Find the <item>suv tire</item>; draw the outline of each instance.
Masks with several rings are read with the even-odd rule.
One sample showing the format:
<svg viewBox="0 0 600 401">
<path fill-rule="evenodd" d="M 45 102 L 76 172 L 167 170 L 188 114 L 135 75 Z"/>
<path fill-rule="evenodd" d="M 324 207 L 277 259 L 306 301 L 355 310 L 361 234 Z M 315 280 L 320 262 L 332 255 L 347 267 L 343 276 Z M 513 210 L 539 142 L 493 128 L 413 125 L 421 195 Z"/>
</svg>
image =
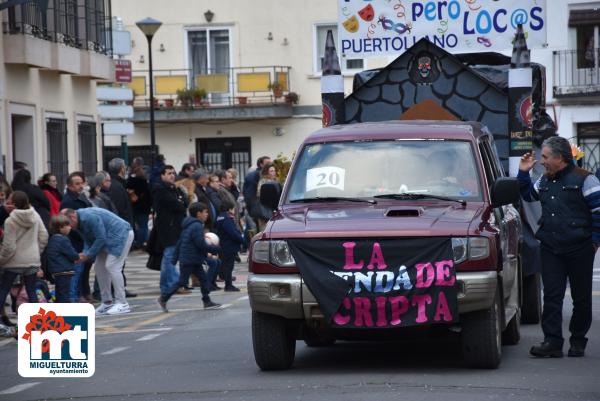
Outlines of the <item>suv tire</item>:
<svg viewBox="0 0 600 401">
<path fill-rule="evenodd" d="M 519 343 L 520 339 L 520 333 L 521 313 L 519 308 L 513 317 L 502 334 L 502 343 L 505 345 L 515 345 Z"/>
<path fill-rule="evenodd" d="M 535 274 L 523 277 L 523 297 L 521 321 L 524 324 L 536 324 L 540 323 L 542 308 L 541 281 L 539 273 L 533 273 Z"/>
<path fill-rule="evenodd" d="M 278 316 L 252 311 L 252 334 L 254 354 L 256 362 L 260 369 L 265 371 L 272 370 L 280 370 L 289 369 L 293 362 L 295 354 L 296 341 L 289 328 L 287 320 Z"/>
<path fill-rule="evenodd" d="M 493 305 L 487 310 L 473 312 L 466 314 L 461 318 L 462 322 L 461 340 L 464 360 L 467 366 L 471 368 L 479 368 L 494 369 L 498 367 L 500 363 L 502 350 L 502 317 L 504 312 L 502 306 L 499 290 L 497 286 Z"/>
</svg>

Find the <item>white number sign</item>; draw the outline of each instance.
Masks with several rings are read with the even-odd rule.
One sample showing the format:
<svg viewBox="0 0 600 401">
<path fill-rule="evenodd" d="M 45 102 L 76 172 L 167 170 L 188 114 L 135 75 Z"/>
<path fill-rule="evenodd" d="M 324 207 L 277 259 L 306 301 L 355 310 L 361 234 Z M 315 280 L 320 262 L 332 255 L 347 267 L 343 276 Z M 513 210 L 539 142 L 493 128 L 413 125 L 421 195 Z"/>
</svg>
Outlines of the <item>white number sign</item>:
<svg viewBox="0 0 600 401">
<path fill-rule="evenodd" d="M 307 170 L 306 187 L 307 192 L 317 189 L 326 188 L 335 188 L 343 191 L 345 184 L 345 170 L 338 167 L 326 166 L 328 167 L 320 167 Z"/>
</svg>

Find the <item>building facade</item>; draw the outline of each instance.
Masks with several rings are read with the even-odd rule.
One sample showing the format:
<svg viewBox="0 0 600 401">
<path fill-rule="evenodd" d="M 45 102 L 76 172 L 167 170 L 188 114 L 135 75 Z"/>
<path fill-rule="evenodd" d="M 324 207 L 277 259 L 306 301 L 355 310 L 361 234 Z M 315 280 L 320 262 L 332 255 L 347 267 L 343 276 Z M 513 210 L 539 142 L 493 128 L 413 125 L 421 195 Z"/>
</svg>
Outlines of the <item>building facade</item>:
<svg viewBox="0 0 600 401">
<path fill-rule="evenodd" d="M 8 178 L 12 178 L 14 162 L 25 162 L 35 180 L 48 171 L 55 173 L 60 184 L 64 184 L 69 171 L 82 170 L 89 174 L 98 170 L 98 161 L 101 156 L 102 140 L 97 112 L 96 80 L 112 80 L 114 74 L 110 38 L 110 0 L 49 0 L 47 10 L 41 10 L 35 2 L 9 7 L 1 12 L 3 26 L 0 35 L 0 149 L 2 156 L 1 170 Z"/>
<path fill-rule="evenodd" d="M 132 56 L 134 75 L 132 86 L 136 92 L 135 109 L 135 135 L 128 139 L 130 157 L 149 154 L 148 48 L 145 38 L 134 23 L 148 16 L 161 20 L 163 25 L 154 36 L 153 42 L 156 130 L 158 152 L 165 155 L 169 163 L 178 167 L 189 161 L 200 163 L 211 169 L 235 167 L 243 172 L 258 156 L 283 154 L 290 156 L 305 137 L 321 126 L 320 72 L 326 32 L 330 28 L 337 34 L 337 1 L 306 0 L 301 2 L 270 0 L 244 2 L 229 0 L 195 2 L 172 0 L 167 8 L 162 0 L 147 0 L 142 7 L 134 0 L 115 0 L 113 4 L 113 14 L 122 18 L 126 29 L 131 32 L 134 46 Z M 532 50 L 532 60 L 546 66 L 547 111 L 556 121 L 561 135 L 579 143 L 587 153 L 583 165 L 594 170 L 600 166 L 600 77 L 598 69 L 600 12 L 600 1 L 547 1 L 547 47 Z M 352 91 L 352 76 L 360 70 L 385 66 L 396 57 L 341 61 L 347 95 Z M 106 138 L 105 159 L 120 154 L 120 137 Z M 277 81 L 285 92 L 298 94 L 298 104 L 287 102 L 285 97 L 278 97 L 272 87 Z M 177 89 L 200 88 L 197 101 L 177 95 Z"/>
</svg>

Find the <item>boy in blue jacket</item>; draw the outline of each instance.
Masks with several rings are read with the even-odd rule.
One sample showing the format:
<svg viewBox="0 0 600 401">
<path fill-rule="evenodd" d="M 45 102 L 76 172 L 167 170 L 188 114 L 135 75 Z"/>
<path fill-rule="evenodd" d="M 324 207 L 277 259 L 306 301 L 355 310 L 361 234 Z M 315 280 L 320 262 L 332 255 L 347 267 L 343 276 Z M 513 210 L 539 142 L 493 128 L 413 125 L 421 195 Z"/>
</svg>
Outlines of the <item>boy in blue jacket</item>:
<svg viewBox="0 0 600 401">
<path fill-rule="evenodd" d="M 48 271 L 52 276 L 55 282 L 55 288 L 56 302 L 61 303 L 66 303 L 70 302 L 71 282 L 75 273 L 75 262 L 79 261 L 80 257 L 71 242 L 68 236 L 71 230 L 70 220 L 65 215 L 56 215 L 51 218 L 50 225 L 50 232 L 51 236 L 45 250 L 47 267 Z"/>
<path fill-rule="evenodd" d="M 221 205 L 221 212 L 217 218 L 216 225 L 217 234 L 220 238 L 221 250 L 221 258 L 224 275 L 225 285 L 225 291 L 241 291 L 232 284 L 232 275 L 234 267 L 235 257 L 239 251 L 244 240 L 242 234 L 238 228 L 234 220 L 234 213 L 235 205 L 225 198 Z"/>
<path fill-rule="evenodd" d="M 163 294 L 158 298 L 158 302 L 164 312 L 168 312 L 167 305 L 168 300 L 175 294 L 180 287 L 187 285 L 191 274 L 193 273 L 200 279 L 202 297 L 204 308 L 214 308 L 221 305 L 211 301 L 209 294 L 210 283 L 208 283 L 205 271 L 203 265 L 207 257 L 207 253 L 218 253 L 221 249 L 217 246 L 208 245 L 204 238 L 204 224 L 207 220 L 209 216 L 209 211 L 207 206 L 203 203 L 195 202 L 188 208 L 189 216 L 184 219 L 182 223 L 182 231 L 175 248 L 172 263 L 174 266 L 179 260 L 180 266 L 180 276 L 179 281 L 173 285 Z"/>
</svg>

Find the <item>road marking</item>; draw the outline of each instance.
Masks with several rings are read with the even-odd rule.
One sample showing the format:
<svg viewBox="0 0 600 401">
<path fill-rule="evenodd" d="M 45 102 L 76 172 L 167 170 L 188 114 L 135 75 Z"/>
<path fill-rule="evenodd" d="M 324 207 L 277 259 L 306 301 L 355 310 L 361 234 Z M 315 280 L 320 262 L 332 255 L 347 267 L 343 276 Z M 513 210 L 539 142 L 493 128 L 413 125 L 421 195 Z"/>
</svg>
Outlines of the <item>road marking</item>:
<svg viewBox="0 0 600 401">
<path fill-rule="evenodd" d="M 161 313 L 161 314 L 132 325 L 124 328 L 124 330 L 130 330 L 135 331 L 139 329 L 144 326 L 151 325 L 149 324 L 157 323 L 170 317 L 176 314 L 165 313 Z"/>
<path fill-rule="evenodd" d="M 13 342 L 15 342 L 16 345 L 16 340 L 14 338 L 10 338 L 5 340 L 0 341 L 0 347 L 4 347 L 2 346 L 9 344 Z"/>
<path fill-rule="evenodd" d="M 119 331 L 115 328 L 111 328 L 111 330 L 100 330 L 100 332 L 97 328 L 97 334 L 101 335 L 102 334 L 121 334 L 136 333 L 149 332 L 164 331 L 168 331 L 172 329 L 173 328 L 167 327 L 169 328 L 153 328 L 134 330 Z"/>
<path fill-rule="evenodd" d="M 14 386 L 9 388 L 2 391 L 0 391 L 0 395 L 4 395 L 13 394 L 26 390 L 35 386 L 41 383 L 42 382 L 32 382 L 30 383 L 26 383 Z"/>
<path fill-rule="evenodd" d="M 109 355 L 118 353 L 130 348 L 131 347 L 125 346 L 127 347 L 117 347 L 101 353 L 101 355 Z"/>
<path fill-rule="evenodd" d="M 235 301 L 233 302 L 237 302 L 247 300 L 249 299 L 249 296 L 244 296 L 239 298 Z"/>
<path fill-rule="evenodd" d="M 138 339 L 135 341 L 149 341 L 163 334 L 164 333 L 156 333 L 154 334 L 149 334 Z"/>
</svg>

